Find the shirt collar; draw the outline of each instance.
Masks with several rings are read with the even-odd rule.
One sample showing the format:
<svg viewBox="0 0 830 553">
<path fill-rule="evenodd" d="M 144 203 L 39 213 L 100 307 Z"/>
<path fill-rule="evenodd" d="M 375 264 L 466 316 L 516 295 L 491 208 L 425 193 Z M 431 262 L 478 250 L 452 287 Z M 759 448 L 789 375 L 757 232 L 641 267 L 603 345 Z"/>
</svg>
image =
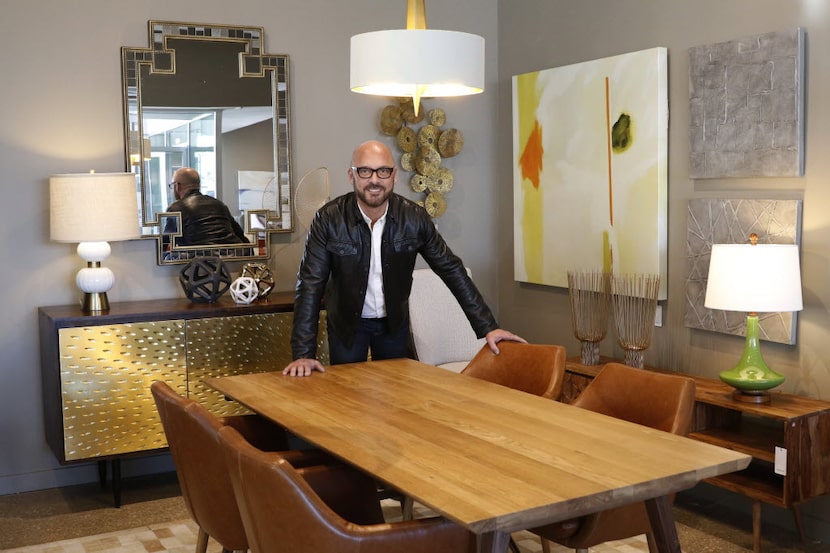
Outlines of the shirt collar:
<svg viewBox="0 0 830 553">
<path fill-rule="evenodd" d="M 356 203 L 361 216 L 368 226 L 372 227 L 372 222 L 371 218 L 367 216 L 361 208 L 359 203 Z M 387 201 L 385 210 L 383 215 L 377 219 L 376 223 L 384 222 L 389 209 L 389 202 Z"/>
</svg>

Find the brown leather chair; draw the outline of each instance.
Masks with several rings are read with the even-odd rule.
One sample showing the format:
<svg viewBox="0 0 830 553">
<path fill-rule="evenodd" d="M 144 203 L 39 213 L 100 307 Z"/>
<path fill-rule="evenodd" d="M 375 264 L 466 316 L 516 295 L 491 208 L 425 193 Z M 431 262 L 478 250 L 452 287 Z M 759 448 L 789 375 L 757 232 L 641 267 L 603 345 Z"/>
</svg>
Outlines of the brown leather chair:
<svg viewBox="0 0 830 553">
<path fill-rule="evenodd" d="M 573 405 L 614 417 L 675 434 L 685 435 L 689 432 L 694 413 L 695 395 L 695 384 L 693 380 L 682 376 L 637 369 L 618 363 L 607 363 L 574 402 Z M 542 538 L 542 548 L 544 553 L 551 551 L 547 539 L 580 551 L 587 551 L 589 547 L 610 541 L 646 534 L 651 552 L 656 550 L 644 502 L 638 502 L 578 518 L 529 530 Z"/>
<path fill-rule="evenodd" d="M 243 551 L 248 549 L 248 543 L 236 503 L 228 473 L 218 439 L 218 429 L 231 425 L 259 448 L 274 451 L 288 450 L 288 443 L 285 430 L 255 415 L 218 418 L 214 416 L 199 404 L 178 394 L 164 381 L 155 381 L 150 386 L 168 442 L 187 509 L 199 528 L 196 553 L 206 552 L 209 537 L 213 537 L 226 551 Z M 288 451 L 286 459 L 301 466 L 331 461 L 330 457 L 319 451 Z"/>
<path fill-rule="evenodd" d="M 498 345 L 500 351 L 498 355 L 494 354 L 486 343 L 460 374 L 471 376 L 536 395 L 552 399 L 558 399 L 561 393 L 564 379 L 566 351 L 564 347 L 557 345 L 525 344 L 517 342 L 501 341 Z"/>
<path fill-rule="evenodd" d="M 339 515 L 314 488 L 320 489 L 319 479 L 325 480 L 328 475 L 324 472 L 310 476 L 311 470 L 296 469 L 279 454 L 262 452 L 251 446 L 233 428 L 223 428 L 219 433 L 242 517 L 253 553 L 271 553 L 277 551 L 289 551 L 293 553 L 319 553 L 325 551 L 344 553 L 467 553 L 475 550 L 476 537 L 460 526 L 439 517 L 383 524 L 362 524 Z M 376 497 L 372 483 L 366 488 L 368 497 Z"/>
</svg>

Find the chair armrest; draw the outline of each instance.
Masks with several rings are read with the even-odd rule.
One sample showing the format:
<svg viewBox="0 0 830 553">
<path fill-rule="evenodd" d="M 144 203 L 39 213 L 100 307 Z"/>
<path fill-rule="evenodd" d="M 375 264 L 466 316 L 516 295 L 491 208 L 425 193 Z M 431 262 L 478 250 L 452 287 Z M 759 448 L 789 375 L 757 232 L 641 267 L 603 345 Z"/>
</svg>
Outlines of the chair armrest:
<svg viewBox="0 0 830 553">
<path fill-rule="evenodd" d="M 360 525 L 367 525 L 383 523 L 384 519 L 378 496 L 376 481 L 365 474 L 343 463 L 320 465 L 296 469 L 299 474 L 303 477 L 322 500 L 334 511 L 345 520 Z"/>
<path fill-rule="evenodd" d="M 359 527 L 350 524 L 350 533 L 361 540 L 360 553 L 472 553 L 476 551 L 476 538 L 471 532 L 452 522 L 440 517 L 434 517 L 394 523 Z"/>
<path fill-rule="evenodd" d="M 220 420 L 222 424 L 233 427 L 250 443 L 257 448 L 264 451 L 283 451 L 289 449 L 287 433 L 284 428 L 258 415 L 240 415 L 234 416 L 222 417 Z"/>
</svg>

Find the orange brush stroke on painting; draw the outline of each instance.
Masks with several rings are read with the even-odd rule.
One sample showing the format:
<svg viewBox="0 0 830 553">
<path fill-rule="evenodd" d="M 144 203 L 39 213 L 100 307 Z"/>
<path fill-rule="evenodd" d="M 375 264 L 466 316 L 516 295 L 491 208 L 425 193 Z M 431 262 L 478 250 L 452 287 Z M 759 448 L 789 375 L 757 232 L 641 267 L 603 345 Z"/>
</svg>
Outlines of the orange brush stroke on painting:
<svg viewBox="0 0 830 553">
<path fill-rule="evenodd" d="M 529 136 L 523 152 L 520 158 L 520 163 L 522 170 L 522 177 L 529 180 L 537 190 L 539 187 L 539 177 L 542 166 L 543 147 L 542 144 L 542 130 L 537 119 L 536 119 L 533 130 Z"/>
</svg>

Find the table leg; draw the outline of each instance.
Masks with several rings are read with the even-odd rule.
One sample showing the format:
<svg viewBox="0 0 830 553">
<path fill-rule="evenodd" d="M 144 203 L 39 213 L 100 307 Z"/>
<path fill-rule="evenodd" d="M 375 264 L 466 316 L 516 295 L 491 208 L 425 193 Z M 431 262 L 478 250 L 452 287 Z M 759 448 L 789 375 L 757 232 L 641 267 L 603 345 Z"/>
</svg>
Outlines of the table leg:
<svg viewBox="0 0 830 553">
<path fill-rule="evenodd" d="M 510 540 L 510 533 L 502 531 L 495 531 L 481 534 L 477 536 L 477 549 L 478 553 L 507 553 Z"/>
<path fill-rule="evenodd" d="M 662 496 L 645 501 L 648 514 L 658 551 L 662 553 L 681 553 L 681 551 L 671 504 L 667 496 Z"/>
</svg>

